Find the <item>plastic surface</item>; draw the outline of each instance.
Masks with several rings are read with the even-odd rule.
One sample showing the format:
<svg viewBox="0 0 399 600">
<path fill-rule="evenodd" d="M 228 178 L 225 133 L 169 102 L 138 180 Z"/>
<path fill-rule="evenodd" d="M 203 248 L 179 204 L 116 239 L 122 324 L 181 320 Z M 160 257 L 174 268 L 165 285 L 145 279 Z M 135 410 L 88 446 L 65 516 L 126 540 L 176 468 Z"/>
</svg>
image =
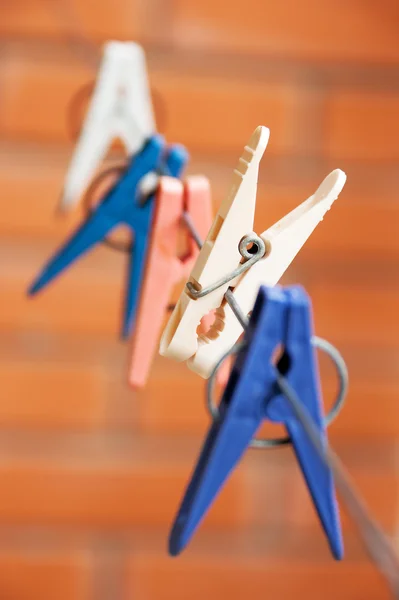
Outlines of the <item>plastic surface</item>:
<svg viewBox="0 0 399 600">
<path fill-rule="evenodd" d="M 313 195 L 273 226 L 261 234 L 267 249 L 266 255 L 241 276 L 201 298 L 192 299 L 185 287 L 161 338 L 160 353 L 180 361 L 186 361 L 190 369 L 207 378 L 218 361 L 234 344 L 244 331 L 229 306 L 224 301 L 224 295 L 228 287 L 234 288 L 234 295 L 243 312 L 247 314 L 252 310 L 260 285 L 275 285 L 279 280 L 337 197 L 345 184 L 346 176 L 341 170 L 334 170 L 322 183 Z M 242 238 L 252 232 L 256 199 L 258 167 L 268 140 L 269 132 L 265 127 L 258 127 L 246 147 L 235 172 L 233 184 L 212 226 L 205 244 L 190 275 L 190 282 L 196 282 L 199 287 L 206 287 L 237 267 L 242 259 L 238 251 L 238 245 Z M 206 336 L 197 334 L 197 325 L 202 316 L 212 309 L 217 309 L 219 318 Z"/>
<path fill-rule="evenodd" d="M 135 387 L 142 387 L 146 383 L 152 359 L 157 347 L 162 325 L 174 285 L 188 276 L 199 251 L 195 242 L 182 222 L 182 215 L 184 210 L 188 212 L 200 236 L 204 239 L 212 222 L 212 208 L 209 182 L 205 177 L 191 176 L 184 183 L 179 180 L 165 177 L 161 178 L 156 198 L 156 204 L 144 280 L 134 335 L 132 341 L 129 374 L 129 383 Z M 179 238 L 182 232 L 186 234 L 187 252 L 182 258 L 177 255 Z"/>
<path fill-rule="evenodd" d="M 155 170 L 168 172 L 171 176 L 179 177 L 188 159 L 188 155 L 182 146 L 175 145 L 167 147 L 165 156 L 165 143 L 162 137 L 158 135 L 149 140 L 142 151 L 132 158 L 130 165 L 116 184 L 106 195 L 90 216 L 50 260 L 28 290 L 29 295 L 34 295 L 64 271 L 75 261 L 104 239 L 104 237 L 120 224 L 127 224 L 134 233 L 131 253 L 128 260 L 128 268 L 126 284 L 126 292 L 122 330 L 122 337 L 127 337 L 133 329 L 140 295 L 155 204 L 155 193 L 143 202 L 138 187 L 139 182 L 148 173 Z"/>
<path fill-rule="evenodd" d="M 61 209 L 68 210 L 75 206 L 95 173 L 96 169 L 105 156 L 113 140 L 121 139 L 128 155 L 135 154 L 155 132 L 155 125 L 146 69 L 144 52 L 140 46 L 132 42 L 122 42 L 112 41 L 105 44 L 103 59 L 99 69 L 93 94 L 79 138 L 66 176 L 61 204 Z"/>
<path fill-rule="evenodd" d="M 190 276 L 190 281 L 195 282 L 202 287 L 207 286 L 233 270 L 242 260 L 238 247 L 240 240 L 253 229 L 256 200 L 256 194 L 259 164 L 269 139 L 269 130 L 258 126 L 248 143 L 233 174 L 233 180 L 230 192 L 223 202 L 215 218 Z M 213 292 L 194 301 L 184 289 L 167 325 L 161 340 L 160 353 L 180 361 L 187 360 L 196 353 L 198 346 L 197 326 L 203 316 L 222 304 L 225 291 L 235 282 L 230 282 Z"/>
<path fill-rule="evenodd" d="M 278 367 L 304 404 L 318 429 L 322 440 L 327 439 L 323 420 L 317 362 L 311 339 L 313 332 L 310 300 L 302 288 L 292 287 L 286 289 L 261 287 L 256 302 L 245 337 L 245 345 L 238 355 L 219 407 L 220 418 L 211 426 L 171 532 L 169 548 L 171 554 L 176 555 L 186 546 L 229 476 L 243 455 L 251 440 L 265 419 L 284 424 L 292 440 L 294 450 L 334 557 L 341 560 L 343 553 L 342 535 L 331 471 L 324 464 L 308 439 L 300 423 L 294 415 L 286 398 L 279 393 L 275 383 L 276 366 L 271 362 L 276 348 L 281 345 L 286 350 Z"/>
</svg>

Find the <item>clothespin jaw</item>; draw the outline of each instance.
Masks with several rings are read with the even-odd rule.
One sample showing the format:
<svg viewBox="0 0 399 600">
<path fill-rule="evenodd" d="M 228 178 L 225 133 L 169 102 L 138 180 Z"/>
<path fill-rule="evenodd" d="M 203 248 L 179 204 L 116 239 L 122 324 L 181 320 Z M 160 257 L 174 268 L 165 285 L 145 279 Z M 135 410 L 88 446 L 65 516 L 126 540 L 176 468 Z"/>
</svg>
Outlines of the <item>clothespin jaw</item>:
<svg viewBox="0 0 399 600">
<path fill-rule="evenodd" d="M 284 290 L 287 309 L 287 327 L 284 338 L 284 351 L 277 366 L 304 405 L 309 416 L 318 430 L 321 441 L 326 444 L 326 431 L 322 406 L 318 364 L 315 349 L 312 344 L 313 328 L 312 310 L 310 299 L 300 286 L 293 286 Z M 281 394 L 274 394 L 266 406 L 265 417 L 272 421 L 284 423 L 292 442 L 295 453 L 302 471 L 322 526 L 325 532 L 334 558 L 341 559 L 343 555 L 343 543 L 332 473 L 317 452 L 302 425 L 298 420 L 285 396 Z M 261 288 L 262 295 L 266 298 L 265 311 L 267 311 L 268 290 Z"/>
<path fill-rule="evenodd" d="M 95 87 L 79 139 L 74 152 L 66 178 L 60 208 L 64 210 L 71 210 L 78 202 L 100 163 L 104 158 L 113 140 L 119 138 L 124 144 L 127 155 L 136 154 L 147 139 L 155 133 L 155 125 L 143 49 L 137 43 L 111 41 L 104 44 L 103 59 L 97 77 Z"/>
<path fill-rule="evenodd" d="M 189 368 L 206 379 L 220 359 L 235 343 L 243 331 L 233 312 L 224 299 L 225 293 L 230 286 L 236 300 L 245 314 L 249 314 L 253 307 L 260 285 L 275 285 L 340 193 L 346 180 L 345 174 L 340 170 L 334 170 L 322 183 L 313 195 L 273 226 L 259 235 L 266 250 L 264 256 L 242 275 L 202 297 L 194 298 L 185 287 L 161 339 L 160 353 L 180 361 L 186 361 Z M 242 174 L 241 185 L 237 184 L 238 168 L 235 172 L 235 181 L 211 228 L 207 248 L 202 249 L 189 279 L 199 289 L 207 287 L 239 266 L 243 258 L 237 249 L 244 237 L 251 233 L 256 199 L 256 187 L 258 164 L 263 153 L 268 134 L 266 128 L 257 128 L 243 154 L 253 155 L 256 165 L 251 171 L 251 160 L 247 171 Z M 199 319 L 211 309 L 216 309 L 217 318 L 207 334 L 199 336 L 196 330 Z M 246 193 L 241 197 L 240 189 L 246 189 Z M 243 156 L 239 163 L 239 169 L 244 163 Z"/>
<path fill-rule="evenodd" d="M 188 276 L 199 251 L 194 241 L 189 234 L 182 221 L 183 210 L 189 215 L 200 236 L 204 239 L 212 221 L 212 206 L 209 180 L 201 176 L 192 176 L 183 181 L 168 177 L 161 177 L 156 195 L 154 215 L 139 309 L 135 329 L 132 338 L 129 372 L 129 383 L 136 388 L 142 388 L 147 380 L 153 356 L 157 346 L 163 322 L 174 285 Z M 182 229 L 186 234 L 187 250 L 182 257 L 178 256 L 178 244 Z"/>
<path fill-rule="evenodd" d="M 325 429 L 322 414 L 316 361 L 311 343 L 312 331 L 311 307 L 309 299 L 301 288 L 282 289 L 261 287 L 244 338 L 244 344 L 238 354 L 219 407 L 219 416 L 211 426 L 170 535 L 169 550 L 172 555 L 179 554 L 189 541 L 229 476 L 243 455 L 264 419 L 283 423 L 291 437 L 294 449 L 330 545 L 334 557 L 340 559 L 343 553 L 342 538 L 331 471 L 323 463 L 290 408 L 287 399 L 282 396 L 276 384 L 276 369 L 284 369 L 284 375 L 303 403 L 319 431 L 321 439 L 325 441 Z M 281 345 L 285 351 L 277 367 L 272 361 L 276 348 Z"/>
<path fill-rule="evenodd" d="M 258 126 L 248 142 L 233 174 L 233 180 L 230 190 L 213 222 L 190 276 L 190 281 L 200 288 L 208 286 L 238 265 L 242 258 L 239 252 L 239 241 L 253 230 L 259 164 L 269 139 L 269 129 Z M 195 302 L 184 289 L 161 339 L 160 354 L 182 361 L 189 359 L 197 351 L 198 345 L 197 327 L 202 318 L 212 310 L 220 307 L 229 283 Z"/>
<path fill-rule="evenodd" d="M 149 139 L 142 151 L 133 157 L 125 172 L 94 210 L 90 216 L 74 233 L 45 266 L 28 291 L 29 296 L 36 294 L 70 266 L 76 260 L 102 241 L 109 232 L 119 225 L 126 223 L 134 233 L 132 246 L 129 258 L 122 330 L 122 337 L 127 337 L 133 329 L 147 256 L 147 247 L 149 240 L 154 209 L 155 194 L 143 199 L 139 186 L 140 182 L 148 173 L 156 171 L 169 173 L 172 177 L 179 177 L 188 159 L 188 155 L 184 147 L 175 144 L 166 148 L 163 136 L 156 135 Z"/>
</svg>

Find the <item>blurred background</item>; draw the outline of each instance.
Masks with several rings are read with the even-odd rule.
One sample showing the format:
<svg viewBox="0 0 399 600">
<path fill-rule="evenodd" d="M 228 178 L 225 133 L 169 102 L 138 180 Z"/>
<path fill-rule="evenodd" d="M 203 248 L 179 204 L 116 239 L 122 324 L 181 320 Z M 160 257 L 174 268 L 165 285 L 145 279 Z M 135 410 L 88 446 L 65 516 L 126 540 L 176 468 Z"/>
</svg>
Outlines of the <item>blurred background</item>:
<svg viewBox="0 0 399 600">
<path fill-rule="evenodd" d="M 0 598 L 6 600 L 195 600 L 265 596 L 278 600 L 388 599 L 384 581 L 368 561 L 344 512 L 346 558 L 340 565 L 332 561 L 291 449 L 249 453 L 219 498 L 187 551 L 175 560 L 165 553 L 168 531 L 209 421 L 204 408 L 204 382 L 183 366 L 157 357 L 148 387 L 137 394 L 126 385 L 127 346 L 117 340 L 125 261 L 121 254 L 100 246 L 35 299 L 28 301 L 24 291 L 46 258 L 81 218 L 81 210 L 60 218 L 55 212 L 73 145 L 64 119 L 72 96 L 96 76 L 92 50 L 108 39 L 139 41 L 146 51 L 151 85 L 162 100 L 158 124 L 169 141 L 186 144 L 192 155 L 189 171 L 209 176 L 216 208 L 228 188 L 232 170 L 253 129 L 261 123 L 271 128 L 271 139 L 261 164 L 256 224 L 259 233 L 312 194 L 328 172 L 339 166 L 349 176 L 345 190 L 288 271 L 284 281 L 303 283 L 313 298 L 316 332 L 338 346 L 349 363 L 350 391 L 345 408 L 330 430 L 330 439 L 376 517 L 391 536 L 396 538 L 398 521 L 399 350 L 397 309 L 399 298 L 399 168 L 399 5 L 397 0 L 248 0 L 244 3 L 233 0 L 68 0 L 0 0 Z M 328 406 L 336 390 L 333 372 L 322 359 L 323 389 Z"/>
</svg>

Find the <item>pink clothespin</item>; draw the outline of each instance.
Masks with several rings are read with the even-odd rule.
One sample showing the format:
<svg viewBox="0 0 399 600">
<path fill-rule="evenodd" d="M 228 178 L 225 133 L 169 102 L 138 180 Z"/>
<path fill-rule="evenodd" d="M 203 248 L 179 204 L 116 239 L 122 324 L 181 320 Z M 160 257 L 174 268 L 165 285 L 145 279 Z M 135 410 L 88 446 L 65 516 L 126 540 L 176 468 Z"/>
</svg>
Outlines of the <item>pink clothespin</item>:
<svg viewBox="0 0 399 600">
<path fill-rule="evenodd" d="M 199 251 L 198 247 L 182 220 L 183 212 L 187 212 L 200 237 L 204 240 L 212 222 L 212 207 L 209 181 L 203 176 L 190 176 L 183 182 L 174 178 L 164 177 L 160 178 L 145 275 L 136 325 L 131 347 L 129 373 L 129 383 L 135 387 L 142 387 L 146 383 L 153 356 L 156 351 L 163 322 L 174 285 L 180 281 L 187 278 L 197 258 Z M 182 232 L 187 231 L 187 254 L 182 257 L 177 256 L 178 244 Z M 209 328 L 210 323 L 204 323 L 204 327 Z M 209 314 L 205 319 L 210 320 Z"/>
</svg>

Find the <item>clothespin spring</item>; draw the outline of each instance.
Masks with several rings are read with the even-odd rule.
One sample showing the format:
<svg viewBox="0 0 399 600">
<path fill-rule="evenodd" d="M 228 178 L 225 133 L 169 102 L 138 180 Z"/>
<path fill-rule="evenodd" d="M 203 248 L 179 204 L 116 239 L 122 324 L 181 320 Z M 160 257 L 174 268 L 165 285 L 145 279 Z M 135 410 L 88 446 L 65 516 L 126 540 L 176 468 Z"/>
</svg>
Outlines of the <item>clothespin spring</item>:
<svg viewBox="0 0 399 600">
<path fill-rule="evenodd" d="M 321 441 L 316 428 L 311 418 L 292 387 L 276 367 L 276 383 L 290 404 L 293 411 L 305 430 L 309 439 L 322 460 L 332 470 L 338 488 L 347 509 L 357 527 L 361 539 L 369 556 L 384 577 L 395 599 L 399 599 L 399 560 L 393 544 L 370 514 L 361 497 L 356 490 L 350 477 L 339 458 L 326 442 L 325 446 Z M 331 343 L 314 335 L 311 342 L 330 357 L 335 365 L 339 381 L 339 390 L 334 405 L 324 419 L 327 426 L 333 421 L 342 407 L 348 386 L 348 374 L 345 362 L 341 354 Z M 213 392 L 217 373 L 225 359 L 239 351 L 245 342 L 240 341 L 224 354 L 215 366 L 207 382 L 206 400 L 208 409 L 214 422 L 220 414 L 213 398 Z M 241 310 L 230 288 L 224 297 L 245 331 L 248 324 L 248 318 Z M 250 445 L 254 448 L 267 448 L 285 445 L 291 442 L 289 437 L 274 439 L 253 439 Z M 232 273 L 213 285 L 200 291 L 200 295 L 193 297 L 201 297 L 233 279 L 244 271 Z M 202 242 L 188 213 L 183 213 L 183 220 L 200 249 Z M 248 268 L 263 256 L 258 248 L 254 255 L 247 260 L 247 264 L 252 260 Z M 199 294 L 191 284 L 187 284 L 190 293 Z M 258 241 L 250 239 L 257 245 Z"/>
<path fill-rule="evenodd" d="M 196 299 L 200 298 L 231 281 L 242 274 L 268 253 L 271 249 L 266 247 L 265 241 L 254 233 L 244 236 L 239 245 L 239 250 L 245 261 L 238 266 L 235 270 L 210 286 L 197 290 L 191 282 L 187 282 L 186 286 L 191 296 Z M 244 330 L 248 324 L 248 318 L 243 314 L 230 289 L 225 292 L 225 298 Z M 189 213 L 185 211 L 182 216 L 183 221 L 197 245 L 200 250 L 203 242 L 197 231 Z M 228 356 L 224 356 L 220 362 L 222 362 Z"/>
<path fill-rule="evenodd" d="M 190 295 L 195 299 L 201 298 L 210 293 L 241 275 L 254 265 L 257 261 L 264 257 L 267 253 L 266 244 L 261 238 L 254 233 L 244 236 L 240 242 L 239 247 L 239 252 L 245 260 L 236 269 L 219 280 L 205 288 L 197 289 L 191 282 L 187 282 L 186 287 Z"/>
<path fill-rule="evenodd" d="M 329 356 L 333 362 L 337 372 L 339 385 L 337 395 L 332 407 L 325 417 L 325 423 L 327 427 L 334 421 L 341 409 L 345 401 L 348 385 L 348 374 L 345 362 L 339 351 L 331 344 L 326 340 L 317 336 L 312 336 L 312 342 L 313 346 L 321 350 Z M 215 366 L 207 382 L 206 391 L 206 402 L 207 408 L 213 420 L 217 420 L 219 415 L 214 396 L 214 387 L 219 369 L 225 360 L 230 356 L 237 353 L 243 346 L 244 342 L 240 341 L 221 357 Z M 268 448 L 273 448 L 291 443 L 291 440 L 289 436 L 279 438 L 261 439 L 255 438 L 250 442 L 250 447 L 259 449 Z M 230 289 L 225 295 L 226 299 L 235 315 L 245 330 L 248 320 L 237 305 L 237 303 Z"/>
</svg>

